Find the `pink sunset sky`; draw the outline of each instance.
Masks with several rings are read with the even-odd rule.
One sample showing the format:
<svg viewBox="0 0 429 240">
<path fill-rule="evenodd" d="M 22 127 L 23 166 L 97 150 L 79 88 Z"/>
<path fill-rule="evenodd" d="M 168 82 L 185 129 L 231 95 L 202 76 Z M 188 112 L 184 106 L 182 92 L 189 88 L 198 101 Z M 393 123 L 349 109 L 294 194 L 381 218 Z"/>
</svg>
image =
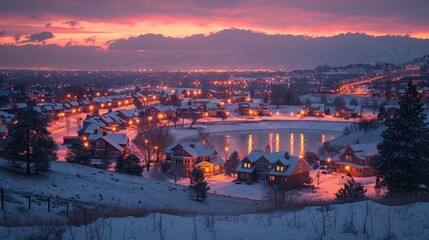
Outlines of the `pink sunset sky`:
<svg viewBox="0 0 429 240">
<path fill-rule="evenodd" d="M 183 37 L 198 34 L 208 34 L 231 28 L 248 29 L 269 34 L 287 34 L 313 36 L 330 36 L 350 32 L 358 32 L 376 36 L 385 35 L 408 35 L 415 38 L 429 39 L 429 1 L 423 0 L 323 0 L 297 0 L 283 1 L 273 0 L 269 1 L 255 0 L 163 0 L 159 1 L 135 0 L 33 0 L 0 1 L 0 43 L 16 45 L 37 44 L 57 44 L 61 46 L 77 45 L 106 47 L 109 42 L 149 33 L 153 33 L 173 37 Z"/>
</svg>

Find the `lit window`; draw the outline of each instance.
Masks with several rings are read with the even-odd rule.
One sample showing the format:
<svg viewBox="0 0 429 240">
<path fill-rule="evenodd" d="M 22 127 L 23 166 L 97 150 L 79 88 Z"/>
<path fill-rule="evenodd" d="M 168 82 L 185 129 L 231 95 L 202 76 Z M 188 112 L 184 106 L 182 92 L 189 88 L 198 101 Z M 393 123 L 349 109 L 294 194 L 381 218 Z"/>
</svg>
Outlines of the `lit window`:
<svg viewBox="0 0 429 240">
<path fill-rule="evenodd" d="M 275 176 L 269 176 L 269 180 L 271 181 L 275 181 Z"/>
<path fill-rule="evenodd" d="M 251 167 L 250 163 L 243 163 L 243 167 L 246 168 L 250 168 Z"/>
<path fill-rule="evenodd" d="M 284 166 L 276 166 L 276 171 L 284 171 Z"/>
</svg>

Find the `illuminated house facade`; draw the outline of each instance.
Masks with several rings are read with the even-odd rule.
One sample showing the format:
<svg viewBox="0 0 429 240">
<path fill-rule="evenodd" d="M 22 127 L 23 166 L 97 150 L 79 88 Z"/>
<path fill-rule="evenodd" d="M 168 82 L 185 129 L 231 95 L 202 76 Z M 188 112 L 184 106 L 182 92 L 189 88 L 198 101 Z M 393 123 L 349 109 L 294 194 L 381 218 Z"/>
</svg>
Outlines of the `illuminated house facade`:
<svg viewBox="0 0 429 240">
<path fill-rule="evenodd" d="M 374 176 L 376 173 L 375 169 L 370 166 L 369 162 L 374 156 L 378 154 L 377 144 L 373 143 L 368 143 L 366 144 L 358 144 L 350 145 L 341 150 L 339 154 L 332 158 L 335 163 L 336 167 L 336 171 L 342 173 L 349 173 L 353 176 L 359 177 L 363 177 Z"/>
<path fill-rule="evenodd" d="M 273 152 L 275 153 L 256 151 L 252 151 L 249 155 L 244 158 L 236 169 L 238 177 L 237 181 L 246 182 L 265 181 L 271 184 L 282 184 L 288 188 L 292 188 L 303 184 L 309 182 L 310 178 L 309 172 L 310 168 L 303 158 L 299 158 L 294 156 L 289 156 L 288 152 Z"/>
<path fill-rule="evenodd" d="M 170 165 L 177 164 L 181 164 L 183 171 L 183 176 L 188 177 L 194 168 L 201 168 L 205 176 L 210 176 L 218 174 L 223 172 L 224 161 L 218 154 L 216 150 L 204 147 L 201 143 L 197 142 L 184 142 L 171 147 L 167 148 L 166 153 L 166 161 L 170 163 Z"/>
</svg>

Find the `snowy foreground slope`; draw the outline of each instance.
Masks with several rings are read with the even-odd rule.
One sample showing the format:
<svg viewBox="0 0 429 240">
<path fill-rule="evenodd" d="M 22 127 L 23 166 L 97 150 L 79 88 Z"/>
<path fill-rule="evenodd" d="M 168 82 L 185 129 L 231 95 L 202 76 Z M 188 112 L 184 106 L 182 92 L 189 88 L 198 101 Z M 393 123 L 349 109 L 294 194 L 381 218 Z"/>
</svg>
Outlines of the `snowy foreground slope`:
<svg viewBox="0 0 429 240">
<path fill-rule="evenodd" d="M 66 204 L 69 203 L 70 211 L 80 211 L 84 208 L 90 209 L 101 205 L 107 208 L 130 208 L 143 209 L 147 211 L 173 212 L 187 214 L 231 214 L 255 212 L 265 208 L 263 202 L 210 194 L 206 202 L 200 203 L 191 200 L 186 191 L 187 187 L 171 183 L 99 170 L 94 168 L 73 164 L 58 162 L 52 162 L 51 171 L 40 175 L 26 176 L 6 168 L 11 166 L 4 160 L 0 158 L 0 183 L 5 193 L 5 211 L 0 212 L 0 225 L 9 224 L 15 221 L 21 225 L 33 223 L 27 219 L 51 220 L 55 218 L 66 216 Z M 48 206 L 47 199 L 49 195 L 52 200 L 52 211 L 47 212 Z M 31 210 L 28 210 L 28 198 L 31 194 Z"/>
<path fill-rule="evenodd" d="M 100 219 L 85 226 L 40 227 L 40 226 L 14 228 L 0 227 L 0 239 L 23 239 L 28 237 L 42 236 L 48 232 L 58 234 L 60 239 L 169 239 L 173 240 L 200 239 L 337 239 L 429 239 L 429 203 L 418 203 L 407 205 L 390 207 L 367 201 L 351 204 L 310 207 L 294 211 L 279 211 L 271 213 L 259 214 L 231 215 L 214 215 L 178 216 L 154 213 L 141 217 L 133 217 Z"/>
</svg>

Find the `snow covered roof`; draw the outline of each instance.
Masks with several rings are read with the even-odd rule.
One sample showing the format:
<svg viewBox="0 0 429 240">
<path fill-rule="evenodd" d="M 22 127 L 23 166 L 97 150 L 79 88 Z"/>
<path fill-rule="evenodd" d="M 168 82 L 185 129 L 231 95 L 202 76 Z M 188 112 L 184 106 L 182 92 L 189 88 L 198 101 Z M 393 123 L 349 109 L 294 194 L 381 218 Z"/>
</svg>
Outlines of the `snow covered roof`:
<svg viewBox="0 0 429 240">
<path fill-rule="evenodd" d="M 213 102 L 208 102 L 210 103 L 206 103 L 205 106 L 208 108 L 217 108 L 218 107 L 217 103 Z"/>
<path fill-rule="evenodd" d="M 120 110 L 119 112 L 125 116 L 129 118 L 130 117 L 134 117 L 136 112 L 134 109 L 127 109 L 125 110 Z"/>
<path fill-rule="evenodd" d="M 285 166 L 285 171 L 276 171 L 275 167 L 271 169 L 270 174 L 270 175 L 285 176 L 291 176 L 292 173 L 297 165 L 299 161 L 299 158 L 295 156 L 290 156 L 289 159 L 287 159 L 283 157 L 278 160 L 280 162 Z"/>
<path fill-rule="evenodd" d="M 360 144 L 356 144 L 350 145 L 351 150 L 352 149 L 356 156 L 364 158 L 367 157 L 371 157 L 378 154 L 377 144 L 375 143 L 364 143 Z"/>
<path fill-rule="evenodd" d="M 118 112 L 111 112 L 103 115 L 106 117 L 109 117 L 119 123 L 125 123 L 126 121 L 120 117 L 119 116 Z"/>
<path fill-rule="evenodd" d="M 102 96 L 100 97 L 94 97 L 92 100 L 93 102 L 98 103 L 104 103 L 113 102 L 111 97 L 107 96 Z"/>
<path fill-rule="evenodd" d="M 101 127 L 101 126 L 95 123 L 91 123 L 91 124 L 85 126 L 78 130 L 78 134 L 93 134 L 95 130 L 99 132 Z"/>
<path fill-rule="evenodd" d="M 126 134 L 107 134 L 99 133 L 97 134 L 90 134 L 88 137 L 88 141 L 95 141 L 101 138 L 102 139 L 104 140 L 119 151 L 123 151 L 124 149 L 121 145 L 125 145 L 127 144 L 129 140 Z"/>
<path fill-rule="evenodd" d="M 2 111 L 0 111 L 0 117 L 9 118 L 13 118 L 14 116 L 15 115 Z"/>
<path fill-rule="evenodd" d="M 122 151 L 125 149 L 119 145 L 125 145 L 127 144 L 129 140 L 126 134 L 106 134 L 106 135 L 101 138 L 103 139 L 111 145 L 120 151 Z"/>
<path fill-rule="evenodd" d="M 166 106 L 162 105 L 155 105 L 157 106 L 152 106 L 152 108 L 157 109 L 155 110 L 165 112 L 168 111 L 175 111 L 175 107 L 170 105 Z"/>
<path fill-rule="evenodd" d="M 284 157 L 286 153 L 287 152 L 274 152 L 272 153 L 264 153 L 263 157 L 269 162 L 272 164 L 276 163 L 279 159 L 284 158 Z"/>
<path fill-rule="evenodd" d="M 182 149 L 192 156 L 210 156 L 214 154 L 216 150 L 204 147 L 200 142 L 183 142 L 171 147 L 167 148 L 166 152 L 175 154 L 174 153 Z"/>
<path fill-rule="evenodd" d="M 210 162 L 214 165 L 221 165 L 225 163 L 225 159 L 224 161 L 220 156 L 217 156 L 216 160 L 214 162 Z"/>
<path fill-rule="evenodd" d="M 350 105 L 346 104 L 345 106 L 346 110 L 345 112 L 354 113 L 358 113 L 362 111 L 362 106 L 360 105 Z"/>
<path fill-rule="evenodd" d="M 250 154 L 245 157 L 246 158 L 251 162 L 255 162 L 266 153 L 264 152 L 257 151 L 253 151 L 249 153 Z"/>
<path fill-rule="evenodd" d="M 83 105 L 89 105 L 93 103 L 88 99 L 83 99 L 85 100 L 82 100 L 79 102 Z"/>
</svg>

